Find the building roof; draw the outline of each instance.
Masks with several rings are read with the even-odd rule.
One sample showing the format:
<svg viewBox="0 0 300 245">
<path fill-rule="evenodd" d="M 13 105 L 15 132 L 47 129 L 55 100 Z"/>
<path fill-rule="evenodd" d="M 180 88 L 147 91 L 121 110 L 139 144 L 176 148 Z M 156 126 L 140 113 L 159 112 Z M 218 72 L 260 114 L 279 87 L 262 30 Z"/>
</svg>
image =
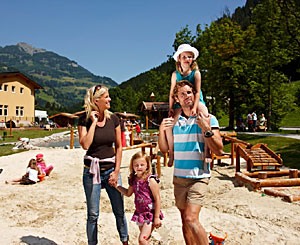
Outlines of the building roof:
<svg viewBox="0 0 300 245">
<path fill-rule="evenodd" d="M 79 118 L 79 117 L 73 114 L 61 112 L 61 113 L 56 114 L 51 116 L 49 116 L 49 119 L 60 116 L 71 118 L 73 119 L 73 118 L 77 119 L 75 118 Z"/>
<path fill-rule="evenodd" d="M 144 107 L 144 110 L 149 111 L 168 111 L 169 109 L 169 103 L 167 102 L 145 102 L 143 101 L 142 107 Z"/>
<path fill-rule="evenodd" d="M 4 72 L 0 73 L 0 78 L 7 78 L 19 76 L 20 77 L 27 81 L 29 83 L 33 85 L 34 89 L 43 89 L 43 87 L 35 82 L 31 79 L 22 73 L 20 72 Z"/>
</svg>

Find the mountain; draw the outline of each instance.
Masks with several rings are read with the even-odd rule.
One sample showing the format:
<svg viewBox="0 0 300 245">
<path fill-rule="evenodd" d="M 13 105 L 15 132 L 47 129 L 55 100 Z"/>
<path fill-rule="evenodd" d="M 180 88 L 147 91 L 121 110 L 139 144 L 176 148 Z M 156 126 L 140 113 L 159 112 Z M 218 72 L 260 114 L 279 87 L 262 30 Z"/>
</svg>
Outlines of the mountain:
<svg viewBox="0 0 300 245">
<path fill-rule="evenodd" d="M 36 48 L 23 42 L 21 42 L 16 45 L 11 45 L 3 47 L 0 46 L 0 72 L 11 71 L 19 71 L 31 78 L 45 88 L 36 92 L 36 100 L 39 107 L 45 107 L 45 105 L 50 103 L 55 105 L 58 107 L 70 107 L 81 102 L 83 100 L 86 93 L 86 89 L 96 84 L 103 84 L 109 88 L 118 86 L 118 84 L 110 78 L 106 77 L 96 76 L 81 66 L 76 62 L 50 51 L 44 49 Z"/>
</svg>

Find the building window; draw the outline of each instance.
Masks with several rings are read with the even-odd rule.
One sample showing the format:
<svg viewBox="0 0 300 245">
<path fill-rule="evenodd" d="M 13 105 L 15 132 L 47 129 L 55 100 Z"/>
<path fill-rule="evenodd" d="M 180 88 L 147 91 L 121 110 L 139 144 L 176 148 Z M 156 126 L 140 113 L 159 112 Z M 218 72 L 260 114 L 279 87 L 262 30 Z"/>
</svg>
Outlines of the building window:
<svg viewBox="0 0 300 245">
<path fill-rule="evenodd" d="M 8 105 L 4 105 L 4 116 L 7 116 L 8 114 Z"/>
<path fill-rule="evenodd" d="M 24 112 L 23 114 L 24 110 L 24 107 L 20 107 L 20 116 L 23 117 L 24 116 Z"/>
<path fill-rule="evenodd" d="M 4 85 L 4 91 L 8 91 L 8 85 Z"/>
<path fill-rule="evenodd" d="M 12 86 L 12 93 L 15 93 L 15 86 Z"/>
<path fill-rule="evenodd" d="M 0 105 L 0 116 L 4 115 L 3 114 L 3 105 Z"/>
<path fill-rule="evenodd" d="M 24 92 L 24 88 L 20 88 L 20 93 L 23 94 Z"/>
<path fill-rule="evenodd" d="M 2 84 L 0 84 L 0 91 L 2 91 Z"/>
<path fill-rule="evenodd" d="M 16 106 L 16 116 L 19 116 L 19 106 Z"/>
</svg>

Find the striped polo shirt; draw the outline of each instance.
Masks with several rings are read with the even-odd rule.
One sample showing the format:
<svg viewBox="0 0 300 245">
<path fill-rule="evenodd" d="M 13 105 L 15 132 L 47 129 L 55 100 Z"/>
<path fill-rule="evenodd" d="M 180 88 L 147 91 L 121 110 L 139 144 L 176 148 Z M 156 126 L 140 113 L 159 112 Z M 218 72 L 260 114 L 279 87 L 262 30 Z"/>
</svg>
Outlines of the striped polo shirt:
<svg viewBox="0 0 300 245">
<path fill-rule="evenodd" d="M 210 169 L 209 164 L 204 164 L 204 140 L 201 128 L 197 125 L 196 120 L 197 117 L 189 117 L 188 119 L 180 115 L 177 122 L 173 128 L 174 142 L 174 176 L 186 178 L 192 178 L 197 179 L 210 177 Z M 211 128 L 219 128 L 218 120 L 213 116 L 211 116 Z"/>
</svg>

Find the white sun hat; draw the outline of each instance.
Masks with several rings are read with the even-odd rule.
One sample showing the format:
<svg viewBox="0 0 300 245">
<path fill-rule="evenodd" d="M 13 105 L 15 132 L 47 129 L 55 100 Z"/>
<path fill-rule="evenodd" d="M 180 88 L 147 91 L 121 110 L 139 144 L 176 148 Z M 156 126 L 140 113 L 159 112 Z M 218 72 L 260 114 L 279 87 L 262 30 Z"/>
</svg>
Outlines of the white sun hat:
<svg viewBox="0 0 300 245">
<path fill-rule="evenodd" d="M 178 59 L 177 61 L 179 55 L 184 52 L 192 52 L 194 55 L 193 60 L 196 60 L 199 54 L 198 50 L 197 49 L 193 47 L 188 44 L 181 44 L 178 48 L 174 55 L 173 56 L 174 59 L 177 63 Z"/>
</svg>

